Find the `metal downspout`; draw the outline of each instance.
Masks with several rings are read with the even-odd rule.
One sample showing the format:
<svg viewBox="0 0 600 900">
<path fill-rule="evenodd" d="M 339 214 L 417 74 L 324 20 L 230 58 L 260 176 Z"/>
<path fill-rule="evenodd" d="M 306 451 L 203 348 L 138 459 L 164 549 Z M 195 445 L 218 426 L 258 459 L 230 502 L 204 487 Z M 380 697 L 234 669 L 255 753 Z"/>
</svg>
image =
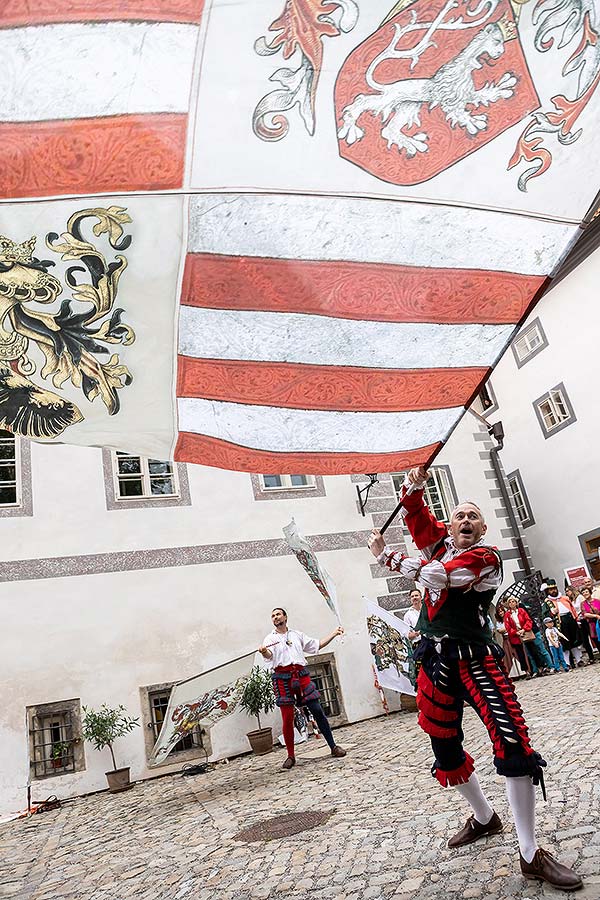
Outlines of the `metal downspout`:
<svg viewBox="0 0 600 900">
<path fill-rule="evenodd" d="M 513 509 L 512 502 L 507 489 L 498 453 L 504 448 L 504 432 L 500 421 L 493 425 L 488 427 L 488 432 L 498 445 L 490 449 L 490 459 L 507 513 L 511 529 L 515 540 L 523 570 L 526 576 L 531 576 L 533 571 L 527 555 L 516 517 Z"/>
</svg>

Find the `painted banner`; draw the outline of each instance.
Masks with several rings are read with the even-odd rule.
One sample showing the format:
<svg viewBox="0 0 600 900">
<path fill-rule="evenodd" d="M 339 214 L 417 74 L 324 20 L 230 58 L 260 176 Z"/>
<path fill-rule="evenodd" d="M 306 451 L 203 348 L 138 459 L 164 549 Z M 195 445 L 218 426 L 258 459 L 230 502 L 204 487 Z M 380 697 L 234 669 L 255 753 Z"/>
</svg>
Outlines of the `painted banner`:
<svg viewBox="0 0 600 900">
<path fill-rule="evenodd" d="M 302 566 L 317 589 L 321 594 L 341 626 L 341 621 L 337 603 L 337 593 L 335 584 L 327 571 L 320 563 L 315 553 L 306 539 L 299 531 L 296 523 L 293 518 L 291 523 L 283 529 L 285 540 L 293 551 Z"/>
<path fill-rule="evenodd" d="M 233 712 L 238 705 L 243 685 L 253 665 L 255 654 L 255 650 L 237 659 L 174 685 L 172 689 L 160 732 L 149 761 L 150 766 L 163 764 L 179 741 L 191 733 L 194 729 L 213 725 Z"/>
<path fill-rule="evenodd" d="M 405 694 L 416 695 L 416 681 L 412 642 L 408 637 L 409 628 L 400 618 L 385 610 L 373 601 L 366 598 L 366 612 L 367 626 L 377 681 L 381 687 Z"/>
<path fill-rule="evenodd" d="M 259 473 L 327 474 L 401 471 L 434 458 L 587 221 L 598 187 L 595 175 L 600 147 L 600 4 L 594 0 L 317 0 L 130 0 L 5 0 L 0 11 L 2 109 L 0 113 L 0 427 L 34 439 L 109 447 L 137 454 Z"/>
</svg>

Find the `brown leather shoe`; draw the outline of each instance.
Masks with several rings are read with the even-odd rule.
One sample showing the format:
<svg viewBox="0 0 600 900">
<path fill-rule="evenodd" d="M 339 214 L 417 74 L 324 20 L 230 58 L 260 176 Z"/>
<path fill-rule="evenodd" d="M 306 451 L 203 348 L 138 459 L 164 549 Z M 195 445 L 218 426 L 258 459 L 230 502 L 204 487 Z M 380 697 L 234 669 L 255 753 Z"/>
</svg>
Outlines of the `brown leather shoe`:
<svg viewBox="0 0 600 900">
<path fill-rule="evenodd" d="M 448 848 L 455 848 L 469 844 L 483 837 L 500 833 L 503 829 L 503 825 L 498 815 L 494 812 L 489 822 L 485 825 L 478 822 L 474 816 L 470 816 L 463 827 L 448 841 Z"/>
<path fill-rule="evenodd" d="M 341 758 L 346 756 L 346 751 L 336 744 L 331 751 L 332 757 L 337 758 Z"/>
<path fill-rule="evenodd" d="M 287 770 L 291 769 L 296 763 L 296 759 L 292 757 L 288 757 L 284 762 L 282 765 L 282 769 Z"/>
<path fill-rule="evenodd" d="M 531 880 L 538 879 L 546 882 L 559 890 L 571 891 L 583 888 L 583 883 L 580 877 L 571 869 L 557 861 L 546 851 L 540 848 L 536 853 L 531 863 L 527 863 L 520 854 L 520 863 L 521 871 L 524 877 Z"/>
</svg>

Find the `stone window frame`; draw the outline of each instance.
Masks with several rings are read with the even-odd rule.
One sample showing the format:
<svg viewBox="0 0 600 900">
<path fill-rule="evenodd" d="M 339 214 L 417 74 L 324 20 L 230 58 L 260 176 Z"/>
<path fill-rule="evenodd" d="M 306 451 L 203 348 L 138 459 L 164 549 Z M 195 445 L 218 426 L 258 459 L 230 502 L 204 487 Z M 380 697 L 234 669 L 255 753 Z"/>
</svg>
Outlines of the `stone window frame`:
<svg viewBox="0 0 600 900">
<path fill-rule="evenodd" d="M 256 501 L 269 500 L 306 499 L 326 496 L 326 492 L 323 477 L 318 475 L 310 476 L 314 478 L 314 484 L 300 487 L 285 487 L 273 489 L 265 489 L 262 480 L 262 476 L 258 474 L 250 474 L 254 498 Z"/>
<path fill-rule="evenodd" d="M 600 538 L 600 524 L 599 526 L 577 536 L 585 563 L 590 573 L 592 569 L 592 563 L 595 563 L 600 550 L 596 550 L 595 554 L 590 552 L 587 545 L 587 541 Z M 599 579 L 595 578 L 593 579 L 596 581 Z"/>
<path fill-rule="evenodd" d="M 0 517 L 6 518 L 19 517 L 33 517 L 32 476 L 31 451 L 31 442 L 23 437 L 15 436 L 17 494 L 18 502 L 13 505 L 0 505 Z"/>
<path fill-rule="evenodd" d="M 118 498 L 116 471 L 116 451 L 106 448 L 102 448 L 102 461 L 104 480 L 106 504 L 107 510 L 163 508 L 174 507 L 191 506 L 191 498 L 186 463 L 173 463 L 173 469 L 178 487 L 178 494 L 151 497 L 129 498 Z"/>
<path fill-rule="evenodd" d="M 513 504 L 519 521 L 522 528 L 527 528 L 536 524 L 532 511 L 529 499 L 519 470 L 516 469 L 506 475 L 506 479 Z M 515 499 L 514 492 L 511 484 L 511 480 L 515 481 L 527 515 L 524 521 L 518 513 L 518 505 Z"/>
<path fill-rule="evenodd" d="M 307 656 L 307 667 L 310 672 L 310 667 L 314 665 L 328 665 L 330 668 L 336 694 L 340 709 L 340 715 L 328 717 L 331 726 L 336 727 L 347 724 L 348 720 L 336 662 L 335 653 L 318 653 L 311 656 Z"/>
<path fill-rule="evenodd" d="M 42 781 L 52 778 L 69 776 L 86 770 L 84 743 L 82 736 L 82 727 L 81 704 L 80 698 L 35 704 L 26 707 L 26 717 L 28 733 L 29 761 L 30 779 L 35 782 Z M 35 765 L 36 755 L 35 736 L 33 726 L 33 717 L 59 716 L 67 714 L 71 721 L 73 759 L 74 765 L 73 770 L 65 771 L 47 772 L 43 774 L 37 774 Z"/>
<path fill-rule="evenodd" d="M 474 401 L 481 409 L 478 409 L 478 414 L 485 418 L 499 410 L 499 404 L 490 379 L 488 379 L 486 383 L 481 387 Z M 491 404 L 489 407 L 484 407 L 483 403 L 481 399 L 481 393 L 485 390 L 490 398 Z"/>
<path fill-rule="evenodd" d="M 563 382 L 561 382 L 552 388 L 534 401 L 533 404 L 536 416 L 545 439 L 552 437 L 557 433 L 578 421 Z M 552 394 L 559 393 L 562 402 L 568 414 L 567 418 L 548 429 L 546 425 L 540 408 L 541 404 L 548 400 L 553 400 Z"/>
<path fill-rule="evenodd" d="M 526 326 L 520 330 L 511 343 L 511 347 L 518 370 L 525 365 L 549 345 L 549 343 L 539 317 L 536 317 Z M 541 340 L 540 344 L 528 353 L 521 357 L 517 349 L 518 342 L 533 328 L 539 333 Z"/>
<path fill-rule="evenodd" d="M 141 707 L 142 730 L 143 732 L 146 761 L 150 760 L 155 743 L 154 736 L 154 729 L 150 699 L 150 695 L 162 691 L 172 690 L 177 682 L 173 681 L 148 685 L 139 687 Z M 200 760 L 206 762 L 212 754 L 212 746 L 210 736 L 210 729 L 201 726 L 201 734 L 202 746 L 180 751 L 173 752 L 161 763 L 152 767 L 157 769 L 166 766 L 187 762 Z"/>
</svg>

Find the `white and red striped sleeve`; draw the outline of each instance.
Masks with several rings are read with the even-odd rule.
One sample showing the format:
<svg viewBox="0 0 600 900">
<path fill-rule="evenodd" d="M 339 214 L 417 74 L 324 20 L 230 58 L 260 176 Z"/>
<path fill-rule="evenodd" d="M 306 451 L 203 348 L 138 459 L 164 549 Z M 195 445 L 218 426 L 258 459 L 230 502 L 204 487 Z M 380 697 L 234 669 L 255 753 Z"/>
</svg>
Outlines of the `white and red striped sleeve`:
<svg viewBox="0 0 600 900">
<path fill-rule="evenodd" d="M 423 566 L 418 579 L 421 584 L 430 590 L 439 591 L 452 587 L 482 591 L 498 588 L 502 580 L 502 573 L 499 555 L 494 549 L 487 547 L 476 547 L 465 551 L 444 562 L 437 560 L 432 561 Z"/>
<path fill-rule="evenodd" d="M 425 504 L 422 488 L 413 489 L 412 493 L 408 493 L 409 483 L 405 480 L 402 489 L 400 498 L 406 511 L 404 518 L 406 525 L 417 548 L 422 551 L 425 558 L 430 558 L 432 552 L 436 545 L 448 535 L 448 527 L 443 523 L 438 521 Z"/>
</svg>

